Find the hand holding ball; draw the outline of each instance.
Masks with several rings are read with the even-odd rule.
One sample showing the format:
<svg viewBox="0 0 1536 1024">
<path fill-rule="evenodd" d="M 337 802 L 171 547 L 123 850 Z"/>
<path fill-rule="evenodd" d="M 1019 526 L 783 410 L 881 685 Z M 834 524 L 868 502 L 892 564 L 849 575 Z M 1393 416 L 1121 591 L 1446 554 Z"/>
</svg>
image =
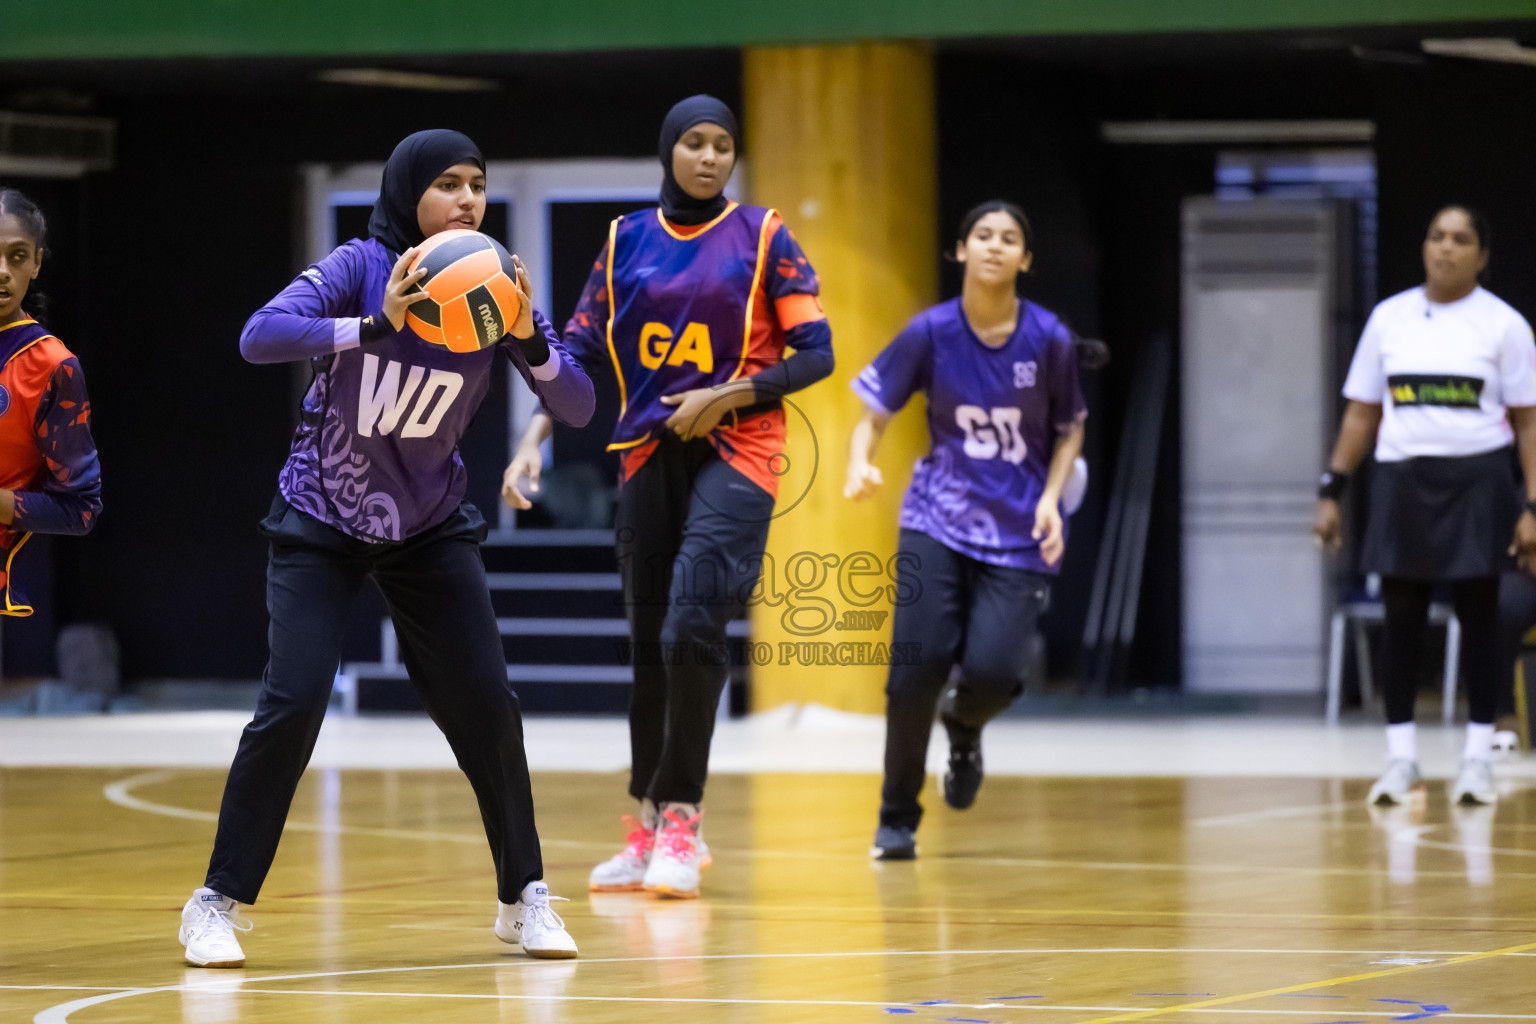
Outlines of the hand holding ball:
<svg viewBox="0 0 1536 1024">
<path fill-rule="evenodd" d="M 492 238 L 473 230 L 453 229 L 431 236 L 419 247 L 409 265 L 407 277 L 426 271 L 416 284 L 424 295 L 407 306 L 404 324 L 424 340 L 456 352 L 473 352 L 499 342 L 516 324 L 524 302 L 519 287 L 519 269 L 505 249 Z"/>
</svg>

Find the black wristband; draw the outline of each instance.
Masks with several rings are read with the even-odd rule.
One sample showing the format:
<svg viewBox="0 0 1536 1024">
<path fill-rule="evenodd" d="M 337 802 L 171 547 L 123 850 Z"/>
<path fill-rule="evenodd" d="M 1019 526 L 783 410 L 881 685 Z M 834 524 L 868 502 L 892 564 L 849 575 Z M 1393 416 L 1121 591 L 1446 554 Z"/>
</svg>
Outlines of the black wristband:
<svg viewBox="0 0 1536 1024">
<path fill-rule="evenodd" d="M 359 318 L 359 344 L 363 345 L 382 340 L 396 333 L 394 328 L 382 311 L 377 311 Z"/>
<path fill-rule="evenodd" d="M 1528 512 L 1534 516 L 1536 516 L 1536 498 L 1531 499 L 1527 499 L 1524 504 L 1524 511 Z"/>
<path fill-rule="evenodd" d="M 542 366 L 550 357 L 550 350 L 547 339 L 543 333 L 536 328 L 534 334 L 526 339 L 513 338 L 530 367 Z"/>
<path fill-rule="evenodd" d="M 1324 472 L 1320 479 L 1318 494 L 1319 499 L 1326 499 L 1336 501 L 1344 494 L 1350 479 L 1350 474 L 1330 470 Z"/>
</svg>

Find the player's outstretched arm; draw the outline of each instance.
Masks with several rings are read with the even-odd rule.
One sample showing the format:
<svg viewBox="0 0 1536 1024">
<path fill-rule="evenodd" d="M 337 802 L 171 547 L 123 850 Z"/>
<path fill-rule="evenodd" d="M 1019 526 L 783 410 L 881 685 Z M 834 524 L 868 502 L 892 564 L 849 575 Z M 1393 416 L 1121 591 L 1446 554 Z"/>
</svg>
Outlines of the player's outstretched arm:
<svg viewBox="0 0 1536 1024">
<path fill-rule="evenodd" d="M 522 510 L 530 509 L 532 504 L 519 485 L 519 481 L 526 480 L 526 488 L 531 494 L 540 491 L 540 478 L 542 470 L 542 445 L 553 433 L 553 421 L 546 413 L 538 412 L 533 415 L 512 459 L 504 472 L 501 495 L 508 506 Z"/>
<path fill-rule="evenodd" d="M 872 463 L 875 451 L 892 417 L 890 413 L 866 407 L 864 414 L 854 429 L 851 438 L 848 471 L 844 491 L 845 497 L 855 500 L 863 500 L 873 495 L 884 482 L 880 469 Z"/>
</svg>

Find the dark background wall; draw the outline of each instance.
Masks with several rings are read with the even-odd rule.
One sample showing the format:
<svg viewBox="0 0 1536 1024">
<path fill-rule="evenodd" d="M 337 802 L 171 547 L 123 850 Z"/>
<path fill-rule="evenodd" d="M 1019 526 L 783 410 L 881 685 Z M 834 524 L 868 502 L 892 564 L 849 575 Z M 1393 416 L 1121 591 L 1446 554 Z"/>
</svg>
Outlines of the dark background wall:
<svg viewBox="0 0 1536 1024">
<path fill-rule="evenodd" d="M 246 365 L 237 348 L 245 319 L 301 270 L 298 166 L 305 162 L 382 161 L 401 137 L 420 128 L 450 125 L 471 134 L 489 159 L 650 155 L 663 113 L 677 98 L 705 90 L 739 105 L 739 57 L 735 51 L 675 55 L 609 55 L 572 63 L 551 60 L 485 61 L 481 68 L 506 84 L 496 93 L 449 94 L 350 88 L 312 82 L 312 68 L 290 62 L 40 70 L 0 86 L 1 107 L 57 90 L 93 98 L 93 111 L 118 120 L 115 169 L 75 182 L 14 181 L 44 199 L 56 231 L 43 282 L 55 295 L 53 327 L 80 357 L 93 398 L 95 434 L 103 461 L 105 513 L 91 536 L 57 541 L 54 607 L 31 619 L 4 624 L 5 670 L 13 676 L 54 672 L 53 626 L 74 621 L 106 621 L 119 636 L 125 678 L 256 678 L 265 662 L 264 544 L 254 528 L 271 501 L 295 416 L 291 367 Z"/>
<path fill-rule="evenodd" d="M 965 209 L 995 195 L 1021 201 L 1036 231 L 1037 264 L 1022 289 L 1028 297 L 1065 315 L 1080 333 L 1106 339 L 1115 356 L 1109 369 L 1088 375 L 1090 421 L 1086 446 L 1094 480 L 1085 509 L 1074 519 L 1072 540 L 1047 624 L 1053 674 L 1074 672 L 1114 462 L 1118 454 L 1129 389 L 1149 340 L 1160 335 L 1178 341 L 1180 325 L 1180 210 L 1183 197 L 1213 193 L 1220 149 L 1263 149 L 1253 145 L 1112 145 L 1101 140 L 1100 125 L 1107 121 L 1323 119 L 1367 119 L 1377 124 L 1379 298 L 1422 282 L 1420 243 L 1431 214 L 1448 201 L 1479 205 L 1491 218 L 1496 240 L 1490 287 L 1532 320 L 1536 315 L 1536 207 L 1528 199 L 1536 161 L 1536 68 L 1428 58 L 1418 52 L 1416 32 L 1168 37 L 1160 40 L 1029 41 L 945 47 L 939 65 L 941 236 L 950 239 Z M 1180 529 L 1179 392 L 1174 378 L 1164 426 L 1130 685 L 1177 686 L 1180 679 Z M 958 270 L 946 267 L 945 295 L 959 290 Z"/>
<path fill-rule="evenodd" d="M 253 527 L 269 503 L 292 423 L 292 370 L 243 364 L 235 344 L 244 319 L 299 269 L 298 164 L 381 160 L 404 133 L 447 124 L 468 131 L 491 159 L 652 155 L 660 116 L 675 99 L 702 90 L 739 103 L 740 58 L 733 49 L 399 62 L 412 68 L 493 77 L 504 84 L 496 93 L 449 94 L 351 88 L 314 82 L 315 61 L 259 61 L 10 65 L 0 70 L 0 108 L 89 110 L 119 122 L 116 168 L 75 182 L 16 182 L 43 197 L 55 224 L 54 254 L 45 273 L 57 331 L 80 355 L 91 388 L 105 475 L 106 511 L 94 535 L 57 542 L 53 600 L 34 621 L 5 624 L 5 659 L 10 674 L 51 673 L 53 628 L 69 621 L 104 620 L 119 633 L 127 677 L 254 678 L 264 661 L 263 546 Z M 1089 381 L 1094 489 L 1079 519 L 1049 629 L 1055 669 L 1071 670 L 1129 383 L 1147 338 L 1179 335 L 1179 204 L 1184 196 L 1212 192 L 1217 146 L 1110 146 L 1099 137 L 1104 120 L 1366 118 L 1375 122 L 1380 198 L 1380 295 L 1420 281 L 1418 243 L 1432 210 L 1452 198 L 1485 207 L 1496 229 L 1493 289 L 1527 314 L 1536 316 L 1536 207 L 1526 199 L 1536 172 L 1536 69 L 1422 57 L 1415 31 L 1398 29 L 1310 34 L 1191 35 L 944 44 L 938 51 L 941 238 L 972 203 L 998 195 L 1022 201 L 1036 226 L 1037 268 L 1023 288 L 1029 297 L 1063 314 L 1082 333 L 1109 341 L 1116 361 Z M 1133 682 L 1178 683 L 1179 511 L 1176 385 L 1162 451 Z M 944 270 L 944 295 L 959 288 L 953 268 Z"/>
</svg>

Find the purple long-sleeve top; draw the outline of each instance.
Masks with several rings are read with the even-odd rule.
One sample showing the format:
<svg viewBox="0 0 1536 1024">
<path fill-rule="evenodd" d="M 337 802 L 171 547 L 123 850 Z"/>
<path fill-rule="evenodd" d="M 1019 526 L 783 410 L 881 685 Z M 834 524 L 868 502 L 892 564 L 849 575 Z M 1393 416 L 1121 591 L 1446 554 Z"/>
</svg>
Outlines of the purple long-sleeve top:
<svg viewBox="0 0 1536 1024">
<path fill-rule="evenodd" d="M 595 407 L 591 381 L 559 341 L 547 318 L 534 311 L 535 328 L 548 344 L 548 358 L 531 366 L 522 346 L 509 335 L 496 344 L 473 353 L 455 353 L 424 341 L 407 327 L 366 342 L 365 317 L 377 324 L 394 258 L 378 240 L 352 240 L 307 269 L 247 321 L 240 342 L 242 356 L 253 364 L 311 360 L 316 374 L 302 402 L 301 415 L 278 486 L 288 504 L 350 535 L 369 541 L 402 541 L 444 521 L 464 497 L 466 477 L 457 444 L 489 389 L 492 372 L 504 358 L 511 361 L 550 414 L 568 425 L 583 426 Z"/>
</svg>

